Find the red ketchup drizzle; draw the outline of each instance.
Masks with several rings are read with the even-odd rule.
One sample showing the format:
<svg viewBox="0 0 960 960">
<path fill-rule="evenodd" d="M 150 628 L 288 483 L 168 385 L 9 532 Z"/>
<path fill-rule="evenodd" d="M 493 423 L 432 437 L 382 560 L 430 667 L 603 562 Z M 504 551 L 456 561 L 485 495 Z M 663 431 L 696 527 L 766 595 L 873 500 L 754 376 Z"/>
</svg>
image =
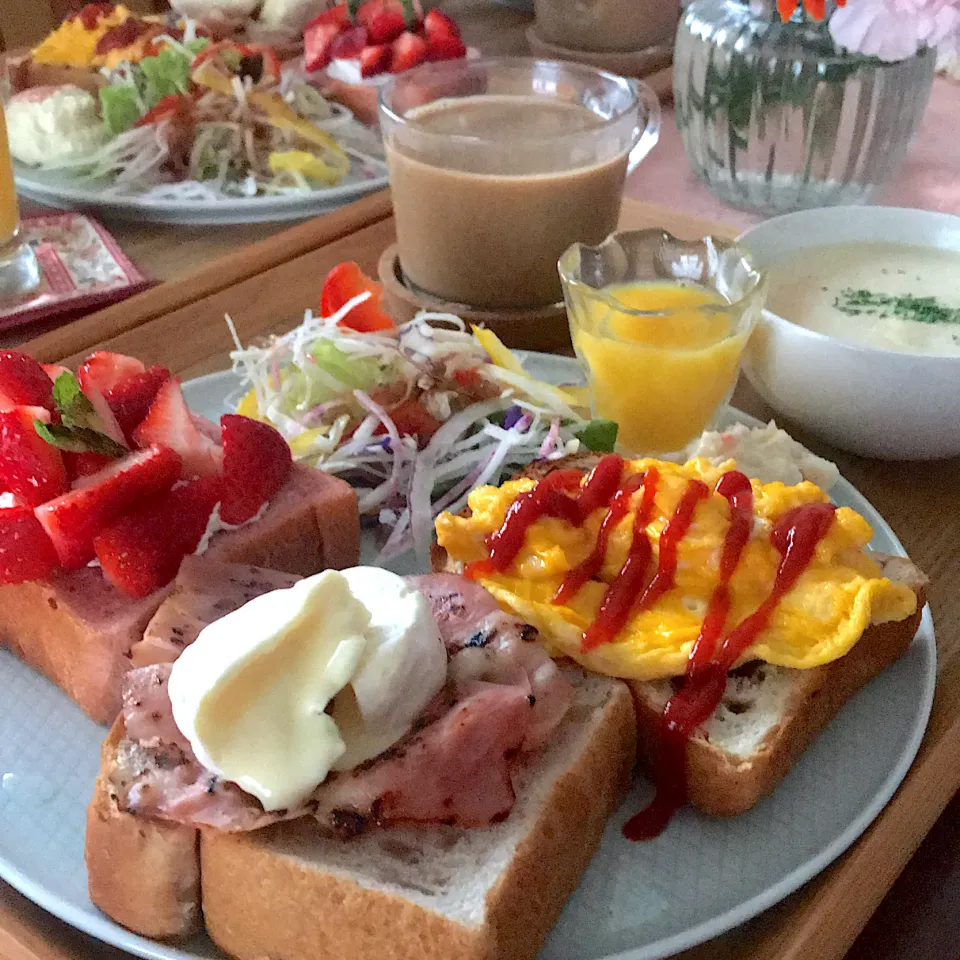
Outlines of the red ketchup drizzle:
<svg viewBox="0 0 960 960">
<path fill-rule="evenodd" d="M 485 540 L 490 558 L 467 564 L 463 573 L 469 578 L 475 578 L 506 570 L 522 548 L 527 531 L 534 522 L 547 516 L 563 519 L 575 526 L 580 526 L 592 510 L 608 500 L 618 484 L 623 467 L 623 459 L 614 453 L 602 458 L 584 483 L 577 500 L 563 492 L 579 489 L 583 474 L 577 470 L 559 470 L 548 474 L 529 491 L 520 494 L 509 507 L 502 526 Z"/>
<path fill-rule="evenodd" d="M 132 17 L 119 25 L 108 30 L 97 42 L 94 49 L 95 55 L 103 55 L 113 50 L 122 49 L 136 42 L 143 34 L 149 30 L 149 24 Z"/>
<path fill-rule="evenodd" d="M 635 514 L 631 546 L 625 563 L 607 590 L 596 617 L 583 635 L 582 650 L 586 652 L 612 640 L 625 624 L 638 595 L 652 555 L 652 548 L 645 528 L 651 520 L 659 478 L 657 468 L 650 467 L 645 472 L 641 502 Z"/>
<path fill-rule="evenodd" d="M 752 522 L 752 499 L 742 474 L 732 472 L 722 477 L 717 489 L 731 503 L 731 524 L 724 541 L 721 557 L 720 580 L 708 607 L 708 612 L 691 655 L 683 687 L 668 702 L 663 713 L 661 747 L 655 771 L 657 794 L 652 804 L 628 821 L 623 832 L 629 840 L 651 839 L 663 831 L 675 811 L 686 801 L 685 765 L 687 744 L 694 731 L 707 720 L 719 704 L 725 690 L 728 672 L 767 626 L 780 600 L 791 589 L 813 558 L 817 546 L 830 529 L 835 509 L 831 504 L 808 504 L 793 509 L 782 517 L 771 532 L 770 540 L 781 556 L 771 593 L 755 611 L 730 632 L 716 652 L 716 648 L 729 608 L 728 585 L 750 533 Z"/>
</svg>

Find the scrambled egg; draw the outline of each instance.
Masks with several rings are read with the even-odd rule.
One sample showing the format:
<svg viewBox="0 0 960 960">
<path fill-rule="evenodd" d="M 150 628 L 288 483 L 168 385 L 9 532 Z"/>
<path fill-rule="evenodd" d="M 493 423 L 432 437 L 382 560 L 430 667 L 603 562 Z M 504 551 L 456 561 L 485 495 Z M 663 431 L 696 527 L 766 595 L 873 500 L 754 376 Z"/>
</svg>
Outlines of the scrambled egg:
<svg viewBox="0 0 960 960">
<path fill-rule="evenodd" d="M 86 28 L 78 17 L 66 20 L 50 34 L 31 53 L 32 59 L 39 64 L 84 68 L 115 67 L 123 61 L 136 62 L 142 59 L 145 47 L 150 40 L 150 36 L 142 36 L 128 46 L 112 50 L 100 56 L 94 52 L 98 42 L 111 30 L 125 23 L 132 15 L 130 9 L 119 3 L 107 16 L 101 17 L 94 29 Z"/>
<path fill-rule="evenodd" d="M 730 506 L 722 496 L 713 492 L 697 506 L 692 525 L 679 545 L 676 585 L 650 609 L 634 613 L 614 641 L 582 653 L 582 634 L 595 617 L 609 583 L 616 577 L 628 554 L 632 538 L 633 508 L 611 533 L 600 579 L 588 582 L 567 606 L 550 603 L 566 574 L 591 554 L 607 507 L 596 510 L 580 528 L 552 517 L 538 520 L 528 529 L 525 544 L 508 570 L 478 580 L 506 607 L 539 629 L 556 654 L 566 654 L 592 671 L 625 678 L 650 679 L 683 675 L 717 581 L 720 552 L 729 523 Z M 740 662 L 757 659 L 792 668 L 812 668 L 846 655 L 870 624 L 903 620 L 917 609 L 914 591 L 880 576 L 880 568 L 862 551 L 873 535 L 869 523 L 853 510 L 841 506 L 808 568 L 778 605 L 770 624 Z M 755 527 L 730 583 L 731 609 L 724 635 L 754 611 L 770 595 L 781 556 L 768 537 L 773 525 L 788 511 L 803 504 L 828 501 L 827 495 L 811 482 L 794 485 L 753 481 Z M 436 523 L 439 543 L 455 561 L 467 562 L 487 558 L 485 538 L 502 525 L 508 507 L 520 493 L 534 487 L 531 479 L 517 479 L 497 487 L 481 486 L 469 495 L 470 517 L 441 514 Z M 647 460 L 627 462 L 628 474 L 656 465 L 660 475 L 653 517 L 647 529 L 657 559 L 659 536 L 692 478 L 702 479 L 712 491 L 721 474 L 736 467 L 731 460 L 717 467 L 704 458 L 683 465 Z M 631 504 L 635 508 L 642 494 L 636 493 Z"/>
</svg>

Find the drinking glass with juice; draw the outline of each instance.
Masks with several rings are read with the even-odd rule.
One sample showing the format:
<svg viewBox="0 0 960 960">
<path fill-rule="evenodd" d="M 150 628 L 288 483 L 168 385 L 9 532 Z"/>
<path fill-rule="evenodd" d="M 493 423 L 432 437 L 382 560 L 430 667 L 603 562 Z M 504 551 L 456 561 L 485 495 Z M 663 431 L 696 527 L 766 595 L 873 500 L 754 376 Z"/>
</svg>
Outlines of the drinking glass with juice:
<svg viewBox="0 0 960 960">
<path fill-rule="evenodd" d="M 659 230 L 618 232 L 596 247 L 575 244 L 564 253 L 559 263 L 574 347 L 587 375 L 594 414 L 619 423 L 619 446 L 633 455 L 677 452 L 711 425 L 729 400 L 737 379 L 742 352 L 764 304 L 765 281 L 744 250 L 729 242 L 714 238 L 688 243 Z"/>
<path fill-rule="evenodd" d="M 4 109 L 4 100 L 8 91 L 6 59 L 0 54 L 0 307 L 20 303 L 34 292 L 40 281 L 40 271 L 35 255 L 31 247 L 19 239 L 19 212 L 12 161 L 9 147 Z"/>
</svg>

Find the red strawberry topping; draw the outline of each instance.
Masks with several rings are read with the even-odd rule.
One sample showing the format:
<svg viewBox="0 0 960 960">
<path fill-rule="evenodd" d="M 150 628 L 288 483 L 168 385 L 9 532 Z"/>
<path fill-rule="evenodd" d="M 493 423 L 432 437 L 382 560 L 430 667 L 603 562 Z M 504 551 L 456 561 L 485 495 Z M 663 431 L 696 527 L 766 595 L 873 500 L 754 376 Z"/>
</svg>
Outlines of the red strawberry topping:
<svg viewBox="0 0 960 960">
<path fill-rule="evenodd" d="M 359 26 L 349 28 L 340 32 L 333 42 L 330 47 L 330 59 L 354 59 L 358 57 L 368 42 L 368 35 L 365 27 Z"/>
<path fill-rule="evenodd" d="M 106 525 L 145 500 L 162 494 L 169 490 L 181 475 L 182 461 L 178 454 L 167 447 L 154 447 L 130 455 L 90 478 L 85 485 L 35 508 L 35 514 L 51 539 L 63 566 L 70 568 L 81 568 L 94 556 L 93 538 Z"/>
<path fill-rule="evenodd" d="M 170 582 L 176 575 L 183 557 L 194 552 L 202 539 L 212 512 L 221 495 L 222 483 L 219 477 L 207 476 L 180 485 L 109 524 L 94 539 L 94 547 L 105 577 L 119 589 L 133 597 L 144 597 Z"/>
<path fill-rule="evenodd" d="M 425 61 L 427 57 L 428 49 L 427 42 L 419 36 L 409 31 L 405 31 L 393 42 L 389 69 L 390 73 L 399 73 L 409 69 Z"/>
<path fill-rule="evenodd" d="M 382 73 L 386 70 L 391 58 L 391 49 L 388 43 L 366 47 L 359 55 L 361 77 L 367 77 Z"/>
<path fill-rule="evenodd" d="M 433 9 L 426 15 L 423 26 L 428 49 L 428 58 L 435 61 L 440 60 L 457 59 L 466 55 L 466 47 L 461 38 L 459 28 L 453 20 L 439 10 Z"/>
<path fill-rule="evenodd" d="M 81 453 L 63 452 L 62 454 L 68 477 L 71 484 L 78 479 L 95 475 L 115 461 L 111 458 L 97 453 Z"/>
<path fill-rule="evenodd" d="M 306 26 L 304 33 L 304 63 L 306 71 L 313 72 L 319 70 L 328 65 L 331 59 L 331 48 L 341 31 L 341 24 L 326 22 L 318 22 L 318 18 Z"/>
<path fill-rule="evenodd" d="M 284 486 L 292 467 L 292 456 L 286 440 L 271 426 L 243 416 L 229 414 L 223 416 L 220 421 L 223 441 L 223 497 L 220 509 L 220 516 L 224 523 L 235 525 L 248 521 Z"/>
<path fill-rule="evenodd" d="M 125 436 L 130 443 L 136 428 L 145 418 L 162 385 L 171 379 L 171 374 L 166 368 L 156 365 L 146 371 L 136 374 L 104 392 L 104 397 Z"/>
<path fill-rule="evenodd" d="M 0 584 L 10 584 L 43 578 L 52 572 L 58 561 L 56 552 L 48 536 L 30 508 L 19 506 L 0 510 Z"/>
<path fill-rule="evenodd" d="M 157 445 L 169 447 L 177 452 L 183 461 L 183 474 L 185 478 L 214 474 L 220 470 L 220 451 L 218 445 L 199 430 L 185 402 L 179 382 L 175 379 L 171 379 L 162 384 L 145 418 L 133 432 L 133 438 L 136 445 L 142 447 Z"/>
<path fill-rule="evenodd" d="M 106 351 L 96 351 L 88 357 L 78 370 L 77 377 L 82 390 L 86 393 L 93 387 L 105 396 L 117 386 L 135 376 L 145 372 L 145 365 L 137 359 L 120 354 Z"/>
<path fill-rule="evenodd" d="M 49 413 L 43 407 L 19 407 L 13 410 L 0 412 L 0 489 L 14 493 L 20 502 L 30 506 L 36 506 L 65 492 L 68 486 L 68 479 L 61 452 L 41 438 L 33 427 L 35 418 L 49 420 Z"/>
<path fill-rule="evenodd" d="M 389 44 L 407 29 L 406 21 L 401 8 L 385 3 L 377 9 L 371 11 L 365 25 L 368 32 L 369 43 L 378 45 L 383 44 Z"/>
<path fill-rule="evenodd" d="M 53 384 L 50 377 L 36 360 L 26 354 L 16 350 L 1 350 L 0 355 L 0 410 L 8 410 L 20 405 L 42 407 L 52 412 L 54 408 L 52 393 Z"/>
</svg>

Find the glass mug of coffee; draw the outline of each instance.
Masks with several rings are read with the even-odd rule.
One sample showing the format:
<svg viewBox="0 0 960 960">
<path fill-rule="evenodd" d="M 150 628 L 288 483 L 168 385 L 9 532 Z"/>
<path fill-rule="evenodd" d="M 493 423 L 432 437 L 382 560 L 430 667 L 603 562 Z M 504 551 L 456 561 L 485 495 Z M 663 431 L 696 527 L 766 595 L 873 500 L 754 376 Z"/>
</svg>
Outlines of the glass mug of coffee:
<svg viewBox="0 0 960 960">
<path fill-rule="evenodd" d="M 446 302 L 485 309 L 519 309 L 545 307 L 562 299 L 556 260 L 573 243 L 597 244 L 616 229 L 625 177 L 653 147 L 659 135 L 660 111 L 656 95 L 645 85 L 584 65 L 518 58 L 432 63 L 393 77 L 380 91 L 379 115 L 390 173 L 400 264 L 409 287 Z"/>
</svg>

